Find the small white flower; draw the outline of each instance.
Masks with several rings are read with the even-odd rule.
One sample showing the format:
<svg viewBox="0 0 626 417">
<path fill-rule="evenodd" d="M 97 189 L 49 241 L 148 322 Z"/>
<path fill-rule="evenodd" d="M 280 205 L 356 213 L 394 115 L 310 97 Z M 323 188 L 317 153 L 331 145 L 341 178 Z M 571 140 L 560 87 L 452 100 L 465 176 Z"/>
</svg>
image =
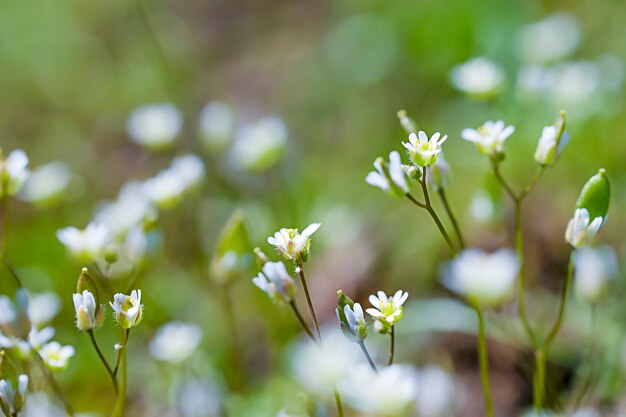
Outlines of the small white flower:
<svg viewBox="0 0 626 417">
<path fill-rule="evenodd" d="M 200 183 L 204 177 L 204 165 L 199 157 L 192 155 L 185 155 L 174 159 L 168 168 L 164 169 L 155 176 L 143 182 L 142 187 L 145 194 L 156 206 L 162 209 L 172 208 L 180 203 L 187 192 Z"/>
<path fill-rule="evenodd" d="M 284 263 L 280 262 L 266 262 L 262 268 L 262 272 L 252 279 L 253 284 L 265 292 L 273 301 L 281 303 L 289 303 L 293 301 L 297 293 L 297 288 L 293 279 L 286 270 Z"/>
<path fill-rule="evenodd" d="M 587 208 L 580 208 L 575 211 L 574 217 L 569 222 L 566 231 L 565 238 L 574 248 L 578 248 L 584 245 L 591 243 L 595 238 L 604 222 L 604 217 L 597 217 L 591 221 Z"/>
<path fill-rule="evenodd" d="M 450 80 L 452 85 L 458 90 L 472 96 L 479 98 L 488 98 L 493 96 L 498 93 L 502 86 L 505 78 L 504 73 L 500 67 L 492 61 L 483 57 L 476 57 L 454 68 L 451 72 Z"/>
<path fill-rule="evenodd" d="M 159 328 L 155 336 L 150 343 L 149 348 L 150 354 L 156 359 L 160 361 L 176 364 L 182 362 L 192 355 L 200 343 L 202 338 L 202 331 L 198 325 L 192 323 L 188 323 L 177 321 L 173 321 Z"/>
<path fill-rule="evenodd" d="M 495 122 L 491 121 L 487 121 L 477 129 L 464 129 L 461 133 L 462 138 L 475 144 L 481 153 L 491 156 L 495 156 L 503 152 L 503 145 L 506 139 L 513 133 L 515 129 L 512 125 L 506 126 L 504 121 L 500 120 Z"/>
<path fill-rule="evenodd" d="M 367 336 L 367 326 L 364 315 L 363 309 L 359 303 L 354 303 L 354 305 L 351 309 L 350 305 L 346 304 L 343 311 L 347 321 L 347 323 L 342 322 L 338 309 L 336 309 L 336 314 L 342 325 L 346 326 L 349 333 L 351 334 L 354 341 L 363 341 Z"/>
<path fill-rule="evenodd" d="M 232 149 L 232 158 L 236 166 L 243 170 L 255 172 L 267 170 L 276 164 L 282 156 L 287 142 L 287 129 L 282 119 L 274 116 L 266 116 L 255 123 L 242 127 L 237 134 L 235 142 Z"/>
<path fill-rule="evenodd" d="M 200 115 L 200 127 L 202 140 L 209 151 L 216 152 L 221 152 L 229 145 L 233 138 L 234 122 L 234 115 L 231 107 L 221 102 L 215 101 L 206 105 L 203 109 Z"/>
<path fill-rule="evenodd" d="M 609 246 L 593 247 L 586 246 L 579 249 L 575 257 L 575 273 L 574 290 L 578 297 L 586 302 L 593 303 L 600 301 L 608 292 L 610 283 L 617 276 L 617 258 L 613 249 Z"/>
<path fill-rule="evenodd" d="M 78 329 L 84 331 L 96 329 L 102 325 L 104 316 L 103 312 L 104 308 L 96 304 L 95 296 L 88 290 L 85 290 L 81 293 L 73 293 L 73 301 L 75 309 L 76 319 L 76 325 Z"/>
<path fill-rule="evenodd" d="M 69 345 L 65 346 L 61 346 L 58 342 L 53 341 L 42 346 L 39 352 L 40 355 L 44 361 L 45 365 L 52 371 L 58 371 L 66 369 L 69 364 L 69 359 L 74 356 L 75 352 L 74 347 Z"/>
<path fill-rule="evenodd" d="M 84 261 L 93 261 L 98 259 L 103 253 L 105 247 L 111 238 L 111 234 L 109 228 L 103 224 L 97 223 L 90 223 L 84 230 L 80 230 L 74 227 L 68 227 L 58 230 L 56 234 L 57 238 L 63 245 L 67 247 L 71 254 L 78 259 Z"/>
<path fill-rule="evenodd" d="M 391 196 L 397 197 L 406 195 L 409 191 L 408 178 L 401 162 L 400 154 L 396 151 L 389 153 L 389 164 L 386 163 L 382 157 L 377 158 L 374 163 L 375 171 L 370 172 L 365 179 L 368 184 L 380 188 Z"/>
<path fill-rule="evenodd" d="M 0 154 L 0 188 L 1 194 L 12 195 L 18 193 L 28 178 L 30 173 L 27 167 L 29 160 L 25 152 L 20 149 L 13 150 L 5 159 Z"/>
<path fill-rule="evenodd" d="M 158 214 L 154 206 L 146 194 L 141 183 L 132 181 L 123 185 L 118 194 L 116 201 L 101 203 L 97 209 L 92 222 L 107 225 L 113 236 L 118 237 L 125 235 L 131 228 L 141 224 L 147 219 L 156 219 Z"/>
<path fill-rule="evenodd" d="M 143 311 L 144 307 L 141 303 L 141 290 L 133 290 L 130 296 L 119 293 L 114 295 L 114 301 L 109 303 L 113 311 L 113 314 L 117 324 L 125 330 L 138 325 L 141 321 L 143 317 Z"/>
<path fill-rule="evenodd" d="M 28 385 L 29 379 L 28 375 L 23 374 L 18 376 L 17 385 L 16 389 L 14 389 L 10 381 L 7 379 L 0 380 L 0 396 L 5 404 L 9 407 L 11 412 L 17 415 L 23 406 Z"/>
<path fill-rule="evenodd" d="M 575 50 L 580 40 L 580 28 L 575 18 L 571 14 L 565 13 L 560 13 L 549 16 L 541 21 L 524 26 L 519 34 L 519 40 L 520 54 L 525 61 L 541 64 L 560 59 L 565 57 Z"/>
<path fill-rule="evenodd" d="M 365 311 L 380 322 L 383 326 L 385 328 L 392 326 L 401 320 L 403 315 L 403 305 L 408 297 L 409 294 L 399 289 L 393 296 L 388 296 L 382 291 L 378 291 L 376 295 L 370 295 L 369 300 L 374 308 L 369 308 Z"/>
<path fill-rule="evenodd" d="M 553 165 L 561 155 L 562 151 L 569 141 L 569 133 L 565 131 L 561 131 L 562 127 L 557 121 L 557 125 L 544 126 L 535 154 L 535 160 L 542 165 Z M 565 123 L 562 119 L 560 123 Z"/>
<path fill-rule="evenodd" d="M 202 182 L 205 176 L 205 167 L 203 161 L 199 156 L 192 154 L 187 154 L 174 158 L 170 165 L 170 170 L 176 174 L 184 186 L 185 191 L 189 191 Z"/>
<path fill-rule="evenodd" d="M 32 323 L 36 328 L 40 328 L 51 321 L 58 313 L 61 307 L 59 298 L 55 293 L 47 292 L 49 293 L 30 294 L 29 298 L 28 315 Z"/>
<path fill-rule="evenodd" d="M 304 229 L 302 233 L 299 233 L 297 229 L 282 228 L 271 237 L 268 238 L 268 243 L 272 245 L 287 259 L 293 260 L 297 263 L 302 263 L 307 261 L 310 250 L 311 236 L 321 225 L 321 223 L 312 223 Z"/>
<path fill-rule="evenodd" d="M 181 115 L 177 108 L 171 104 L 167 103 L 158 103 L 140 107 L 133 111 L 127 123 L 127 131 L 133 141 L 138 144 L 149 148 L 156 149 L 165 148 L 172 144 L 182 127 L 183 120 Z"/>
<path fill-rule="evenodd" d="M 519 268 L 517 257 L 511 249 L 501 249 L 492 253 L 487 253 L 480 249 L 472 248 L 464 251 L 446 265 L 443 272 L 442 283 L 452 291 L 464 297 L 477 301 L 480 305 L 491 306 L 501 303 L 512 293 Z"/>
<path fill-rule="evenodd" d="M 442 136 L 439 132 L 434 133 L 430 139 L 424 131 L 419 131 L 418 134 L 412 133 L 409 136 L 409 143 L 405 142 L 402 143 L 407 150 L 411 161 L 417 165 L 422 167 L 429 166 L 435 163 L 439 154 L 442 150 L 441 146 L 447 138 L 447 135 Z"/>
<path fill-rule="evenodd" d="M 52 162 L 41 167 L 31 173 L 21 190 L 19 196 L 22 200 L 42 205 L 49 205 L 58 200 L 69 185 L 72 175 L 70 170 L 65 163 L 59 161 Z"/>
</svg>

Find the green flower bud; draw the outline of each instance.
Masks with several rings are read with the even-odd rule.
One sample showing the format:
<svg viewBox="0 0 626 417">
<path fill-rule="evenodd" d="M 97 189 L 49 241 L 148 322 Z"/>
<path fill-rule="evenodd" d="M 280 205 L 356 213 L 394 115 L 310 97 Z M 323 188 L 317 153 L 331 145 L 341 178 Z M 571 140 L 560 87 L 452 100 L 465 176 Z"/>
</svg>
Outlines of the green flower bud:
<svg viewBox="0 0 626 417">
<path fill-rule="evenodd" d="M 77 293 L 81 294 L 85 291 L 89 292 L 93 295 L 96 305 L 100 305 L 99 292 L 96 283 L 89 273 L 88 268 L 83 267 L 80 275 L 77 282 L 76 291 Z"/>
<path fill-rule="evenodd" d="M 609 180 L 608 180 L 605 169 L 600 169 L 598 173 L 589 179 L 583 188 L 576 203 L 576 209 L 586 209 L 591 219 L 599 217 L 605 218 L 608 211 L 611 192 Z"/>
</svg>

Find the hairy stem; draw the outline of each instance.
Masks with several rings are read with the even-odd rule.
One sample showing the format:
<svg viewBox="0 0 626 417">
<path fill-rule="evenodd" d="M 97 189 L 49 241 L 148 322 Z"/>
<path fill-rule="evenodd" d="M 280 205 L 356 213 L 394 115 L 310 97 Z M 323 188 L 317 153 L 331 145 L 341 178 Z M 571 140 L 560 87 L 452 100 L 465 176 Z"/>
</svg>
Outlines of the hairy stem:
<svg viewBox="0 0 626 417">
<path fill-rule="evenodd" d="M 107 371 L 111 379 L 114 389 L 117 394 L 118 388 L 117 380 L 114 374 L 112 369 L 108 363 L 108 362 L 101 351 L 95 338 L 94 332 L 91 329 L 87 331 L 91 342 L 99 358 L 103 364 Z"/>
<path fill-rule="evenodd" d="M 125 338 L 122 347 L 119 349 L 115 367 L 113 371 L 113 374 L 116 379 L 118 372 L 119 371 L 121 362 L 126 350 L 129 338 L 130 333 L 130 329 L 126 329 L 125 334 Z"/>
<path fill-rule="evenodd" d="M 289 303 L 297 319 L 307 334 L 311 339 L 311 340 L 315 342 L 319 342 L 315 336 L 313 334 L 309 326 L 304 319 L 296 305 L 294 301 L 292 301 Z"/>
<path fill-rule="evenodd" d="M 390 337 L 390 349 L 389 360 L 388 364 L 389 366 L 393 364 L 394 360 L 395 342 L 395 326 L 393 325 L 391 326 Z"/>
</svg>

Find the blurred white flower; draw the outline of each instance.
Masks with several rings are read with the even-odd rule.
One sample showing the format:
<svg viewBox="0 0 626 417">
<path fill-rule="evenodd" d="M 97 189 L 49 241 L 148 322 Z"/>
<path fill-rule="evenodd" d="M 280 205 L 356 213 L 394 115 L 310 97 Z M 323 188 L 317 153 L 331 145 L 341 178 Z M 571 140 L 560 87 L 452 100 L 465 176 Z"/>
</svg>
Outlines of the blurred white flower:
<svg viewBox="0 0 626 417">
<path fill-rule="evenodd" d="M 408 293 L 401 290 L 399 290 L 392 296 L 388 296 L 382 291 L 378 291 L 376 295 L 369 295 L 369 301 L 374 308 L 369 308 L 365 311 L 384 325 L 382 326 L 392 326 L 401 320 L 403 315 L 403 305 L 408 297 Z"/>
<path fill-rule="evenodd" d="M 161 246 L 163 239 L 161 230 L 154 224 L 135 226 L 129 230 L 123 243 L 122 250 L 125 260 L 136 266 L 140 266 L 145 262 L 155 256 Z"/>
<path fill-rule="evenodd" d="M 586 407 L 587 408 L 582 408 L 577 410 L 573 413 L 571 417 L 602 417 L 602 414 L 601 414 L 596 410 L 592 408 Z"/>
<path fill-rule="evenodd" d="M 53 404 L 53 402 L 44 394 L 40 392 L 31 392 L 28 396 L 28 400 L 19 416 L 22 417 L 66 417 L 67 413 L 62 409 Z"/>
<path fill-rule="evenodd" d="M 282 156 L 287 142 L 287 129 L 282 119 L 274 116 L 266 116 L 253 124 L 247 125 L 239 129 L 232 150 L 232 154 L 233 160 L 236 166 L 243 170 L 250 171 L 263 171 L 268 169 L 275 165 Z"/>
<path fill-rule="evenodd" d="M 397 151 L 392 151 L 389 155 L 389 163 L 387 164 L 381 156 L 375 160 L 374 165 L 376 171 L 369 172 L 365 180 L 370 185 L 380 188 L 387 193 L 392 196 L 398 197 L 406 195 L 409 191 L 409 186 L 407 180 L 407 174 L 402 165 L 400 155 Z"/>
<path fill-rule="evenodd" d="M 61 307 L 59 298 L 55 293 L 49 292 L 44 293 L 32 294 L 29 295 L 28 315 L 32 324 L 37 328 L 40 328 L 51 321 L 58 313 Z"/>
<path fill-rule="evenodd" d="M 363 365 L 351 367 L 348 376 L 339 382 L 338 388 L 343 400 L 352 408 L 368 416 L 377 417 L 399 417 L 412 415 L 415 398 L 418 392 L 418 378 L 416 370 L 408 365 L 395 364 L 381 369 L 376 373 L 369 366 Z"/>
<path fill-rule="evenodd" d="M 19 192 L 23 185 L 29 177 L 30 173 L 27 167 L 29 160 L 25 152 L 21 149 L 17 149 L 9 153 L 5 159 L 0 153 L 0 194 L 13 195 Z"/>
<path fill-rule="evenodd" d="M 454 416 L 459 400 L 459 393 L 453 377 L 449 373 L 438 367 L 434 366 L 429 366 L 419 371 L 418 376 L 419 389 L 416 398 L 416 408 L 417 414 L 421 417 L 449 417 Z"/>
<path fill-rule="evenodd" d="M 103 253 L 104 248 L 111 239 L 111 234 L 109 229 L 106 225 L 92 222 L 88 224 L 84 230 L 80 230 L 74 227 L 68 227 L 58 230 L 56 234 L 57 238 L 70 252 L 77 259 L 85 262 L 97 260 Z"/>
<path fill-rule="evenodd" d="M 0 347 L 2 348 L 11 349 L 14 354 L 21 360 L 30 360 L 32 348 L 38 350 L 45 344 L 51 340 L 55 333 L 54 327 L 46 327 L 40 330 L 39 330 L 33 326 L 28 334 L 27 341 L 13 336 L 5 336 L 0 333 Z"/>
<path fill-rule="evenodd" d="M 200 115 L 200 124 L 201 136 L 204 144 L 209 151 L 217 153 L 224 151 L 226 147 L 230 144 L 233 138 L 234 125 L 235 119 L 234 114 L 230 106 L 225 103 L 217 101 L 214 101 L 207 104 L 203 109 Z"/>
<path fill-rule="evenodd" d="M 554 80 L 550 92 L 552 101 L 558 106 L 562 108 L 573 108 L 577 111 L 585 111 L 585 107 L 589 107 L 590 101 L 597 95 L 601 81 L 601 76 L 600 71 L 595 62 L 589 61 L 578 61 L 556 66 L 554 72 Z M 585 112 L 593 112 L 592 108 Z"/>
<path fill-rule="evenodd" d="M 169 103 L 157 103 L 140 107 L 133 111 L 127 122 L 127 131 L 133 141 L 138 144 L 153 149 L 159 149 L 167 147 L 171 145 L 182 128 L 183 121 L 180 113 L 176 107 Z"/>
<path fill-rule="evenodd" d="M 481 153 L 491 156 L 495 156 L 503 152 L 503 145 L 506 139 L 513 133 L 515 129 L 512 125 L 506 126 L 504 121 L 500 120 L 495 122 L 491 121 L 487 121 L 481 126 L 476 129 L 465 128 L 461 133 L 462 138 L 468 141 L 473 142 Z"/>
<path fill-rule="evenodd" d="M 280 254 L 281 254 L 287 259 L 293 260 L 297 263 L 302 263 L 307 261 L 310 250 L 311 240 L 311 236 L 321 225 L 321 223 L 312 223 L 304 229 L 302 233 L 299 233 L 297 229 L 282 228 L 274 234 L 274 236 L 268 238 L 268 243 L 274 246 Z"/>
<path fill-rule="evenodd" d="M 39 351 L 39 353 L 48 369 L 52 371 L 58 371 L 66 369 L 69 364 L 69 359 L 74 356 L 75 352 L 74 347 L 69 345 L 65 346 L 61 346 L 58 342 L 53 341 L 43 345 Z"/>
<path fill-rule="evenodd" d="M 185 155 L 174 159 L 168 168 L 164 169 L 155 176 L 144 181 L 142 186 L 146 196 L 158 207 L 162 209 L 169 209 L 179 204 L 187 192 L 200 183 L 204 177 L 204 165 L 199 157 L 192 155 Z"/>
<path fill-rule="evenodd" d="M 519 43 L 520 55 L 524 61 L 541 64 L 554 61 L 565 57 L 574 52 L 580 41 L 580 29 L 577 21 L 575 17 L 568 13 L 557 13 L 546 18 L 538 22 L 524 26 L 520 31 L 519 36 Z"/>
<path fill-rule="evenodd" d="M 19 195 L 22 200 L 42 205 L 48 205 L 53 203 L 60 198 L 70 182 L 72 175 L 68 166 L 64 162 L 57 161 L 46 164 L 32 172 L 23 186 Z"/>
<path fill-rule="evenodd" d="M 132 290 L 132 291 L 130 296 L 119 293 L 115 294 L 113 302 L 108 302 L 113 310 L 113 314 L 117 324 L 123 329 L 128 329 L 137 325 L 142 321 L 144 307 L 141 303 L 141 290 Z"/>
<path fill-rule="evenodd" d="M 177 364 L 182 362 L 192 355 L 200 343 L 202 338 L 202 331 L 198 325 L 179 321 L 172 321 L 159 328 L 156 334 L 150 343 L 149 348 L 150 353 L 156 360 Z"/>
<path fill-rule="evenodd" d="M 418 134 L 412 133 L 409 136 L 409 142 L 402 142 L 403 146 L 407 149 L 411 161 L 417 165 L 422 167 L 429 166 L 435 163 L 439 154 L 441 153 L 442 149 L 441 147 L 447 138 L 447 135 L 442 136 L 439 132 L 434 133 L 430 139 L 424 131 L 419 131 Z"/>
<path fill-rule="evenodd" d="M 218 417 L 222 415 L 221 394 L 215 386 L 208 381 L 199 378 L 193 379 L 186 379 L 177 384 L 173 389 L 173 400 L 176 409 L 180 414 L 181 417 Z"/>
<path fill-rule="evenodd" d="M 517 77 L 517 90 L 523 95 L 534 97 L 535 96 L 543 96 L 550 91 L 554 83 L 555 73 L 553 69 L 534 65 L 527 66 L 524 66 L 519 69 Z"/>
<path fill-rule="evenodd" d="M 609 246 L 593 247 L 586 246 L 579 249 L 575 257 L 575 274 L 574 289 L 577 296 L 584 301 L 591 303 L 595 303 L 608 293 L 610 282 L 617 276 L 617 257 L 613 249 Z"/>
<path fill-rule="evenodd" d="M 152 203 L 145 194 L 142 184 L 138 182 L 131 181 L 123 185 L 118 194 L 116 201 L 101 203 L 97 209 L 92 222 L 106 225 L 115 237 L 124 235 L 133 227 L 143 223 L 147 219 L 156 219 L 158 214 Z"/>
<path fill-rule="evenodd" d="M 477 302 L 482 306 L 491 306 L 499 304 L 512 294 L 519 267 L 515 253 L 510 249 L 501 249 L 492 253 L 487 253 L 480 249 L 472 248 L 462 252 L 454 259 L 448 262 L 443 270 L 442 283 L 453 292 Z"/>
<path fill-rule="evenodd" d="M 494 62 L 484 57 L 476 57 L 452 69 L 450 76 L 451 83 L 454 88 L 471 96 L 479 98 L 488 98 L 493 96 L 499 92 L 505 80 L 505 75 L 502 69 Z"/>
<path fill-rule="evenodd" d="M 174 158 L 170 165 L 170 170 L 175 173 L 184 185 L 186 191 L 191 189 L 201 183 L 205 176 L 205 169 L 203 161 L 199 156 L 192 154 L 187 154 Z"/>
<path fill-rule="evenodd" d="M 96 329 L 101 326 L 104 318 L 104 308 L 96 303 L 94 295 L 89 290 L 85 290 L 81 293 L 73 293 L 73 301 L 75 309 L 76 319 L 76 325 L 78 329 L 84 331 Z"/>
<path fill-rule="evenodd" d="M 293 279 L 287 271 L 283 262 L 266 262 L 262 268 L 262 272 L 252 279 L 253 284 L 265 292 L 274 302 L 283 303 L 288 303 L 292 302 L 297 294 L 297 288 Z"/>
<path fill-rule="evenodd" d="M 10 380 L 6 379 L 0 380 L 0 396 L 5 404 L 9 406 L 12 415 L 17 416 L 19 411 L 21 411 L 25 401 L 26 390 L 27 390 L 29 379 L 28 375 L 23 374 L 18 376 L 16 387 L 14 389 Z"/>
<path fill-rule="evenodd" d="M 489 220 L 494 217 L 496 212 L 496 208 L 493 200 L 487 190 L 483 189 L 478 189 L 474 194 L 471 201 L 470 206 L 470 213 L 472 217 L 476 220 L 480 222 L 484 222 Z"/>
<path fill-rule="evenodd" d="M 591 221 L 587 208 L 580 208 L 575 211 L 574 217 L 569 222 L 566 231 L 565 238 L 574 248 L 578 248 L 584 245 L 591 243 L 595 238 L 603 224 L 604 220 L 602 217 L 597 217 Z"/>
</svg>

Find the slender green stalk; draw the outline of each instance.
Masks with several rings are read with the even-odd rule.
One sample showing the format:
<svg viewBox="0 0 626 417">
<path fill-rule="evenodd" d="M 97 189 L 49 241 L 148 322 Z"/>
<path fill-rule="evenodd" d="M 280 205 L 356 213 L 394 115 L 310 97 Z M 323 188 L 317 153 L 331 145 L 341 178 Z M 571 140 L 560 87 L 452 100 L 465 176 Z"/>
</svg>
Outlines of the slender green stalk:
<svg viewBox="0 0 626 417">
<path fill-rule="evenodd" d="M 569 296 L 574 270 L 575 251 L 573 251 L 570 257 L 567 277 L 562 291 L 560 304 L 557 318 L 550 332 L 540 348 L 536 350 L 535 354 L 536 362 L 536 386 L 534 390 L 534 407 L 539 410 L 543 408 L 543 401 L 545 396 L 546 372 L 546 359 L 552 344 L 561 327 L 564 318 L 566 306 Z"/>
<path fill-rule="evenodd" d="M 126 400 L 127 382 L 127 359 L 126 350 L 124 349 L 120 355 L 122 364 L 121 365 L 122 372 L 121 385 L 120 391 L 117 396 L 112 414 L 112 417 L 124 416 L 124 408 Z"/>
<path fill-rule="evenodd" d="M 58 382 L 52 373 L 47 367 L 43 359 L 37 350 L 30 344 L 30 348 L 37 362 L 45 376 L 48 382 L 63 405 L 66 413 L 69 417 L 75 417 L 71 407 L 63 393 L 60 386 Z"/>
<path fill-rule="evenodd" d="M 113 372 L 108 362 L 101 351 L 95 338 L 94 332 L 91 329 L 87 331 L 91 342 L 99 358 L 105 367 L 111 379 L 114 389 L 117 394 L 118 391 L 118 386 L 116 377 Z"/>
<path fill-rule="evenodd" d="M 304 319 L 296 305 L 294 301 L 292 301 L 289 303 L 297 319 L 309 337 L 315 342 L 319 342 L 315 336 L 313 334 L 309 326 Z"/>
<path fill-rule="evenodd" d="M 394 361 L 395 341 L 395 326 L 393 325 L 391 326 L 390 337 L 390 352 L 388 366 L 392 365 Z"/>
<path fill-rule="evenodd" d="M 484 317 L 479 305 L 477 303 L 474 307 L 478 318 L 478 336 L 477 341 L 478 347 L 480 375 L 482 387 L 485 412 L 486 417 L 493 417 L 494 415 L 493 403 L 490 385 L 488 355 L 485 328 Z"/>
<path fill-rule="evenodd" d="M 340 396 L 337 390 L 334 391 L 334 396 L 338 412 L 338 417 L 343 417 L 344 415 L 341 397 Z"/>
<path fill-rule="evenodd" d="M 465 240 L 460 229 L 458 222 L 450 206 L 444 189 L 439 187 L 438 193 L 445 210 L 449 219 L 452 224 L 459 243 L 460 248 L 463 249 L 466 247 Z"/>
<path fill-rule="evenodd" d="M 438 216 L 436 212 L 432 206 L 429 194 L 427 183 L 427 169 L 423 169 L 423 175 L 420 181 L 419 181 L 423 192 L 425 203 L 425 208 L 428 212 L 432 218 L 436 225 L 439 231 L 448 245 L 452 253 L 456 256 L 458 251 Z"/>
<path fill-rule="evenodd" d="M 0 259 L 4 259 L 5 250 L 6 246 L 6 241 L 8 236 L 9 216 L 9 209 L 8 205 L 9 199 L 6 190 L 7 187 L 4 184 L 2 187 L 2 194 L 0 203 L 2 210 L 2 229 L 0 237 Z"/>
<path fill-rule="evenodd" d="M 321 335 L 318 322 L 312 302 L 306 281 L 303 265 L 303 263 L 298 263 L 296 266 L 296 272 L 301 280 L 307 301 L 310 312 L 313 319 L 318 338 L 321 342 Z"/>
<path fill-rule="evenodd" d="M 377 374 L 378 372 L 377 368 L 370 355 L 363 341 L 356 342 L 360 347 L 370 366 Z"/>
<path fill-rule="evenodd" d="M 114 370 L 113 371 L 113 375 L 116 379 L 117 377 L 118 371 L 119 371 L 122 358 L 125 354 L 125 353 L 128 343 L 130 333 L 130 329 L 126 329 L 125 334 L 125 338 L 122 347 L 118 350 L 118 354 Z"/>
</svg>

